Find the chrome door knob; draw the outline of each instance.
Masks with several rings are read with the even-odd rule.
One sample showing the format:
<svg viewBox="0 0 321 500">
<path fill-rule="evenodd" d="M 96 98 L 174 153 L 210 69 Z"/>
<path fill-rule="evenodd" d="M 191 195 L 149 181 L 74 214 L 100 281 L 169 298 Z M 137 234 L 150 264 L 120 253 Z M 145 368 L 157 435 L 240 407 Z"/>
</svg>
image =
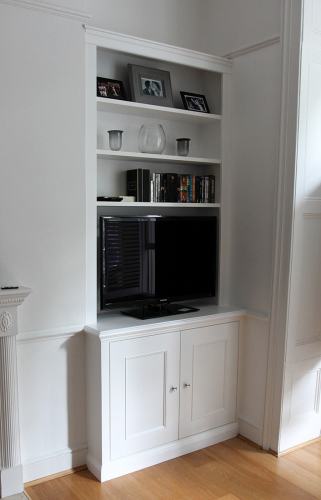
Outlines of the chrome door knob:
<svg viewBox="0 0 321 500">
<path fill-rule="evenodd" d="M 174 392 L 178 390 L 178 387 L 171 386 L 173 387 L 170 388 L 170 392 Z"/>
<path fill-rule="evenodd" d="M 184 383 L 183 386 L 185 388 L 189 388 L 191 385 L 192 384 Z"/>
</svg>

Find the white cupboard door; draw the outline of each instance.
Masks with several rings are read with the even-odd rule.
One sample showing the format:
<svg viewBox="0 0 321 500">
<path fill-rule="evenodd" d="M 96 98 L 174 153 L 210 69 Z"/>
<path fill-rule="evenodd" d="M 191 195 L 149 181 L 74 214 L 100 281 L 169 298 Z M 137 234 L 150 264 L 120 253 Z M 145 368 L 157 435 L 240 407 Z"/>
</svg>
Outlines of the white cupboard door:
<svg viewBox="0 0 321 500">
<path fill-rule="evenodd" d="M 193 329 L 181 332 L 181 365 L 180 414 L 179 437 L 181 438 L 217 427 L 235 421 L 238 353 L 238 329 L 240 325 L 236 322 Z"/>
<path fill-rule="evenodd" d="M 144 450 L 156 447 L 165 443 L 178 439 L 179 381 L 180 332 L 163 334 L 130 340 L 112 342 L 110 348 L 110 374 L 111 458 L 114 459 Z"/>
</svg>

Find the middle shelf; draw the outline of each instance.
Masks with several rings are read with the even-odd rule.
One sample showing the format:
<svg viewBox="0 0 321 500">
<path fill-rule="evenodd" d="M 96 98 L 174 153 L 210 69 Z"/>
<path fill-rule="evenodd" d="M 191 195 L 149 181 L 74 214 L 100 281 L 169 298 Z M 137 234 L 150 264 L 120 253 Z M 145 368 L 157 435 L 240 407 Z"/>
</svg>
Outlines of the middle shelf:
<svg viewBox="0 0 321 500">
<path fill-rule="evenodd" d="M 101 159 L 115 159 L 131 161 L 143 161 L 163 163 L 183 164 L 206 165 L 210 165 L 221 164 L 221 159 L 211 158 L 194 157 L 184 156 L 168 155 L 160 154 L 151 154 L 135 152 L 119 151 L 106 150 L 102 149 L 97 149 L 97 157 Z"/>
<path fill-rule="evenodd" d="M 146 207 L 181 208 L 220 208 L 221 205 L 218 203 L 197 203 L 185 202 L 187 203 L 177 202 L 173 203 L 167 202 L 107 202 L 97 201 L 97 206 L 100 207 Z"/>
</svg>

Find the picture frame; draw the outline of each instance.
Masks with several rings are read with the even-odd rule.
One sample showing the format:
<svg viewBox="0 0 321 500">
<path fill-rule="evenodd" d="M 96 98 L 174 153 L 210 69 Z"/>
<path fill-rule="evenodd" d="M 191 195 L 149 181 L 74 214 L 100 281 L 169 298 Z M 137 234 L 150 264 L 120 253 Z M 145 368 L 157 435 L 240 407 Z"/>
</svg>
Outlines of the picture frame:
<svg viewBox="0 0 321 500">
<path fill-rule="evenodd" d="M 183 104 L 185 109 L 190 111 L 197 112 L 206 113 L 210 113 L 209 107 L 207 103 L 206 97 L 203 95 L 190 92 L 184 92 L 182 91 L 180 92 Z"/>
<path fill-rule="evenodd" d="M 173 102 L 170 73 L 167 71 L 141 66 L 129 64 L 128 66 L 129 72 L 129 79 L 132 99 L 136 102 L 162 106 L 173 107 Z"/>
<path fill-rule="evenodd" d="M 125 89 L 123 82 L 119 80 L 110 79 L 110 78 L 97 77 L 97 97 L 108 98 L 113 99 L 126 100 L 126 96 Z"/>
</svg>

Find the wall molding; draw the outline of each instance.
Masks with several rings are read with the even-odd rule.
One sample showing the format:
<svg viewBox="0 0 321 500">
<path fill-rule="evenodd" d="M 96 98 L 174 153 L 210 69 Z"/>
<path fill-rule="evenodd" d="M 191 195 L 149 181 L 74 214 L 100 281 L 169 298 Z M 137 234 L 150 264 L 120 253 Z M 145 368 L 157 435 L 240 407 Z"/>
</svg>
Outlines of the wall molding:
<svg viewBox="0 0 321 500">
<path fill-rule="evenodd" d="M 162 60 L 205 70 L 224 73 L 231 73 L 232 69 L 232 62 L 225 58 L 185 48 L 154 41 L 90 26 L 85 23 L 86 39 L 87 43 L 112 50 L 133 54 L 158 60 Z"/>
<path fill-rule="evenodd" d="M 91 19 L 92 16 L 87 12 L 83 10 L 78 10 L 66 8 L 59 5 L 46 3 L 42 2 L 38 0 L 0 0 L 0 4 L 4 4 L 45 12 L 51 14 L 69 18 L 79 21 L 83 22 L 87 20 Z"/>
<path fill-rule="evenodd" d="M 241 416 L 238 417 L 239 429 L 239 434 L 244 437 L 257 444 L 262 447 L 262 440 L 263 428 L 251 422 L 250 421 L 250 420 L 245 417 Z"/>
<path fill-rule="evenodd" d="M 271 46 L 280 43 L 281 39 L 280 35 L 276 35 L 272 37 L 267 39 L 247 46 L 244 46 L 229 53 L 224 56 L 226 58 L 230 60 L 232 60 L 239 57 Z"/>
<path fill-rule="evenodd" d="M 269 347 L 267 387 L 266 393 L 263 440 L 263 448 L 279 452 L 280 442 L 280 431 L 285 369 L 285 356 L 287 337 L 290 275 L 292 256 L 292 234 L 294 209 L 293 203 L 296 174 L 298 108 L 299 102 L 298 91 L 300 70 L 302 7 L 301 0 L 283 0 L 282 38 L 282 81 L 280 138 L 279 157 L 279 170 L 277 182 L 277 188 L 274 248 L 273 269 L 272 302 Z"/>
<path fill-rule="evenodd" d="M 63 471 L 73 469 L 71 468 L 82 466 L 86 464 L 87 444 L 81 444 L 71 448 L 67 448 L 33 459 L 23 461 L 23 478 L 24 482 L 28 482 L 62 472 Z"/>
<path fill-rule="evenodd" d="M 31 342 L 50 341 L 66 339 L 70 338 L 76 335 L 84 333 L 84 325 L 74 325 L 70 326 L 60 327 L 53 329 L 43 330 L 27 331 L 19 333 L 17 337 L 18 344 L 28 343 Z"/>
<path fill-rule="evenodd" d="M 90 334 L 97 335 L 97 329 L 83 324 L 58 327 L 51 329 L 22 331 L 18 334 L 17 339 L 18 344 L 33 342 L 48 341 L 67 339 L 80 334 Z M 269 313 L 238 309 L 233 312 L 233 319 L 237 320 L 242 318 L 247 319 L 252 319 L 264 322 L 270 322 L 270 318 Z M 207 317 L 209 316 L 195 318 L 195 321 L 199 323 L 203 320 L 207 323 L 213 324 L 214 319 L 221 322 L 224 319 L 231 319 L 231 313 Z M 164 330 L 171 330 L 178 327 L 176 323 L 162 328 L 156 326 L 155 331 L 162 330 L 160 333 L 164 333 Z M 146 325 L 148 332 L 154 329 L 152 325 Z M 136 328 L 139 332 L 140 337 L 142 334 L 142 326 Z M 120 338 L 122 332 L 120 328 L 119 331 L 116 335 Z M 125 334 L 128 335 L 128 328 L 125 329 Z M 134 337 L 135 333 L 135 329 L 133 329 L 132 337 Z M 181 325 L 181 329 L 186 329 L 186 326 Z M 106 333 L 101 335 L 101 337 L 108 336 Z"/>
</svg>

